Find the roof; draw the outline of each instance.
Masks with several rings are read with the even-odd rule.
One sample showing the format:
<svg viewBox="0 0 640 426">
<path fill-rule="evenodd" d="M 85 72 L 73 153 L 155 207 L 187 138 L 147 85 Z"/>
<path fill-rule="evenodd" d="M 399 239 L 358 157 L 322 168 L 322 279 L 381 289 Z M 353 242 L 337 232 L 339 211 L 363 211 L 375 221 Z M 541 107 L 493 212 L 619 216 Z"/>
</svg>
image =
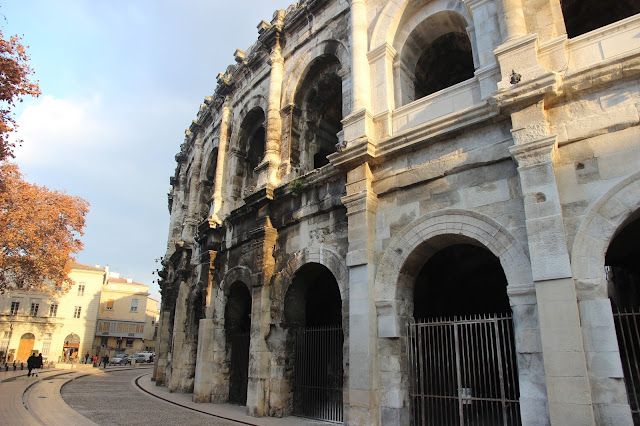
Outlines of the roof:
<svg viewBox="0 0 640 426">
<path fill-rule="evenodd" d="M 116 278 L 110 277 L 107 282 L 107 284 L 127 284 L 131 285 L 144 286 L 148 287 L 148 285 L 146 284 L 135 282 L 127 282 L 127 278 Z"/>
<path fill-rule="evenodd" d="M 95 271 L 100 271 L 104 272 L 104 269 L 99 267 L 91 266 L 75 262 L 74 261 L 71 265 L 72 269 L 77 269 Z"/>
</svg>

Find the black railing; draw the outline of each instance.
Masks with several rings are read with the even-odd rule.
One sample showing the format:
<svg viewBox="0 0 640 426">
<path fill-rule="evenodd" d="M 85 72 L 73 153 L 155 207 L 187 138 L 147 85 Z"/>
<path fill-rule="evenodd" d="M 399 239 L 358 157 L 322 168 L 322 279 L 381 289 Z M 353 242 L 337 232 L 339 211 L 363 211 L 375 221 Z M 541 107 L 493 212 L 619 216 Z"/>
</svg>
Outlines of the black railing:
<svg viewBox="0 0 640 426">
<path fill-rule="evenodd" d="M 631 409 L 634 425 L 640 425 L 640 367 L 639 363 L 640 351 L 640 307 L 636 307 L 619 310 L 614 310 L 614 318 L 625 383 L 629 402 Z"/>
</svg>

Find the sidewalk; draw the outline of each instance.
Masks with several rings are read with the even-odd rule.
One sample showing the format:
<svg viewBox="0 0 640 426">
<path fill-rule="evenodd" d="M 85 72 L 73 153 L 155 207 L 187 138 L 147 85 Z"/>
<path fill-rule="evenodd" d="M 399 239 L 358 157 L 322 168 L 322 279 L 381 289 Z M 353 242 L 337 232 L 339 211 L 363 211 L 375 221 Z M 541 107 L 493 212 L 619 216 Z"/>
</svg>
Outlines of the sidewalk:
<svg viewBox="0 0 640 426">
<path fill-rule="evenodd" d="M 39 370 L 39 377 L 27 377 L 27 370 L 5 371 L 0 372 L 0 392 L 3 396 L 0 400 L 0 418 L 3 424 L 22 425 L 40 425 L 67 426 L 71 424 L 96 425 L 94 422 L 73 410 L 62 399 L 60 391 L 64 384 L 76 378 L 92 374 L 107 374 L 111 371 L 134 369 L 141 371 L 132 382 L 138 390 L 169 403 L 206 414 L 248 425 L 267 426 L 324 425 L 326 422 L 316 421 L 295 417 L 278 418 L 266 417 L 257 418 L 247 415 L 245 407 L 228 404 L 194 403 L 191 394 L 170 393 L 166 387 L 156 385 L 151 381 L 152 367 L 145 365 L 130 367 L 108 367 L 106 371 L 102 368 L 60 369 L 54 368 Z"/>
</svg>

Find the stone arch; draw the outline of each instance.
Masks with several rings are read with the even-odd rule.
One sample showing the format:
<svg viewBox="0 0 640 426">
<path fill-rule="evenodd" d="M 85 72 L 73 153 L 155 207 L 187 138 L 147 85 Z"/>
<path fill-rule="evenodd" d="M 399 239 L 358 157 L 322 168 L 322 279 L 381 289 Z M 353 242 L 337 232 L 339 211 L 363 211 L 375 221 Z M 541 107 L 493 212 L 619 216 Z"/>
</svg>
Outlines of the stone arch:
<svg viewBox="0 0 640 426">
<path fill-rule="evenodd" d="M 593 299 L 607 297 L 606 282 L 604 267 L 605 255 L 610 244 L 624 222 L 640 209 L 640 172 L 637 172 L 618 183 L 598 199 L 588 211 L 577 230 L 571 252 L 571 260 L 572 272 L 578 294 L 579 300 Z"/>
<path fill-rule="evenodd" d="M 477 212 L 455 209 L 446 209 L 428 214 L 408 224 L 394 237 L 382 256 L 375 276 L 375 292 L 379 355 L 385 362 L 380 362 L 380 381 L 391 385 L 381 389 L 380 399 L 383 412 L 394 413 L 400 418 L 407 416 L 409 396 L 407 386 L 409 373 L 406 334 L 406 323 L 412 320 L 413 290 L 415 281 L 427 258 L 448 246 L 458 244 L 474 244 L 485 248 L 498 258 L 507 280 L 507 292 L 513 316 L 518 364 L 530 366 L 525 370 L 519 372 L 520 402 L 524 424 L 527 416 L 548 411 L 546 399 L 546 383 L 540 338 L 540 330 L 530 260 L 520 242 L 505 228 L 493 219 Z"/>
<path fill-rule="evenodd" d="M 402 45 L 408 36 L 418 24 L 429 16 L 441 11 L 450 10 L 456 11 L 462 15 L 469 24 L 471 21 L 463 2 L 450 2 L 446 0 L 421 0 L 417 1 L 413 0 L 390 0 L 379 13 L 380 18 L 376 23 L 372 33 L 369 50 L 372 50 L 385 44 L 389 44 L 398 50 L 396 46 L 396 41 Z"/>
<path fill-rule="evenodd" d="M 499 258 L 507 279 L 509 286 L 529 285 L 533 282 L 532 278 L 530 261 L 520 243 L 500 224 L 487 216 L 475 212 L 455 209 L 448 209 L 426 215 L 405 226 L 393 239 L 383 255 L 376 276 L 375 284 L 377 301 L 398 299 L 397 289 L 411 273 L 416 273 L 422 265 L 415 261 L 415 257 L 424 253 L 416 253 L 416 249 L 424 242 L 428 240 L 434 240 L 433 247 L 437 248 L 449 243 L 445 241 L 438 241 L 437 237 L 445 235 L 453 237 L 457 235 L 465 236 L 483 245 Z"/>
<path fill-rule="evenodd" d="M 301 55 L 285 82 L 282 100 L 283 107 L 293 104 L 295 95 L 301 81 L 303 81 L 309 69 L 310 64 L 316 59 L 324 55 L 330 55 L 335 56 L 342 66 L 343 71 L 346 64 L 350 64 L 350 52 L 347 46 L 343 43 L 332 39 L 323 41 L 310 48 Z M 345 106 L 343 103 L 343 115 L 346 115 L 345 110 Z M 349 92 L 343 92 L 346 96 Z"/>
<path fill-rule="evenodd" d="M 250 268 L 245 266 L 237 266 L 228 270 L 221 281 L 220 286 L 221 290 L 225 295 L 228 294 L 229 289 L 232 284 L 238 281 L 242 282 L 248 287 L 249 291 L 256 285 L 255 279 L 252 272 Z"/>
<path fill-rule="evenodd" d="M 605 269 L 605 256 L 611 243 L 628 221 L 640 213 L 640 172 L 636 172 L 616 184 L 598 199 L 590 208 L 579 226 L 571 251 L 571 269 L 576 289 L 587 364 L 587 370 L 593 398 L 596 418 L 608 419 L 604 423 L 621 424 L 613 419 L 628 418 L 628 424 L 632 424 L 627 398 L 611 303 L 608 297 Z M 617 404 L 616 412 L 612 411 L 609 404 Z M 612 401 L 603 402 L 603 394 L 608 399 L 614 396 Z M 606 363 L 598 362 L 606 358 Z"/>
<path fill-rule="evenodd" d="M 278 274 L 274 283 L 277 290 L 276 300 L 284 301 L 284 297 L 290 286 L 297 271 L 305 265 L 309 263 L 317 263 L 326 267 L 334 276 L 338 284 L 344 311 L 348 297 L 348 287 L 349 273 L 343 256 L 330 249 L 322 247 L 307 247 L 295 254 L 287 264 L 285 268 Z"/>
</svg>

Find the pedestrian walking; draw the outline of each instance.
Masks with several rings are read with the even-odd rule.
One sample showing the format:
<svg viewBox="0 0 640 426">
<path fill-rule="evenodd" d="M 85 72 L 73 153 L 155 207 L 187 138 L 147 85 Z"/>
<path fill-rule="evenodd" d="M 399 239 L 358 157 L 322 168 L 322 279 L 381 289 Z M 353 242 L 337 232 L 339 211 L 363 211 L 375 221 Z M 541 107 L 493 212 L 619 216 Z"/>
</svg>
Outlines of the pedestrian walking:
<svg viewBox="0 0 640 426">
<path fill-rule="evenodd" d="M 84 364 L 87 364 L 90 356 L 90 354 L 88 351 L 85 355 L 84 360 Z"/>
<path fill-rule="evenodd" d="M 37 378 L 38 376 L 38 370 L 43 368 L 43 358 L 41 353 L 37 356 L 39 357 L 35 357 L 35 361 L 34 366 L 33 373 Z"/>
<path fill-rule="evenodd" d="M 109 359 L 108 355 L 106 355 L 104 356 L 102 361 L 103 361 L 104 366 L 105 370 L 109 361 Z"/>
<path fill-rule="evenodd" d="M 35 367 L 36 363 L 36 358 L 35 354 L 33 354 L 28 358 L 27 362 L 28 372 L 28 377 L 31 376 L 32 372 L 32 371 Z"/>
<path fill-rule="evenodd" d="M 93 358 L 93 366 L 96 367 L 98 366 L 98 359 L 97 355 L 94 355 Z"/>
</svg>

